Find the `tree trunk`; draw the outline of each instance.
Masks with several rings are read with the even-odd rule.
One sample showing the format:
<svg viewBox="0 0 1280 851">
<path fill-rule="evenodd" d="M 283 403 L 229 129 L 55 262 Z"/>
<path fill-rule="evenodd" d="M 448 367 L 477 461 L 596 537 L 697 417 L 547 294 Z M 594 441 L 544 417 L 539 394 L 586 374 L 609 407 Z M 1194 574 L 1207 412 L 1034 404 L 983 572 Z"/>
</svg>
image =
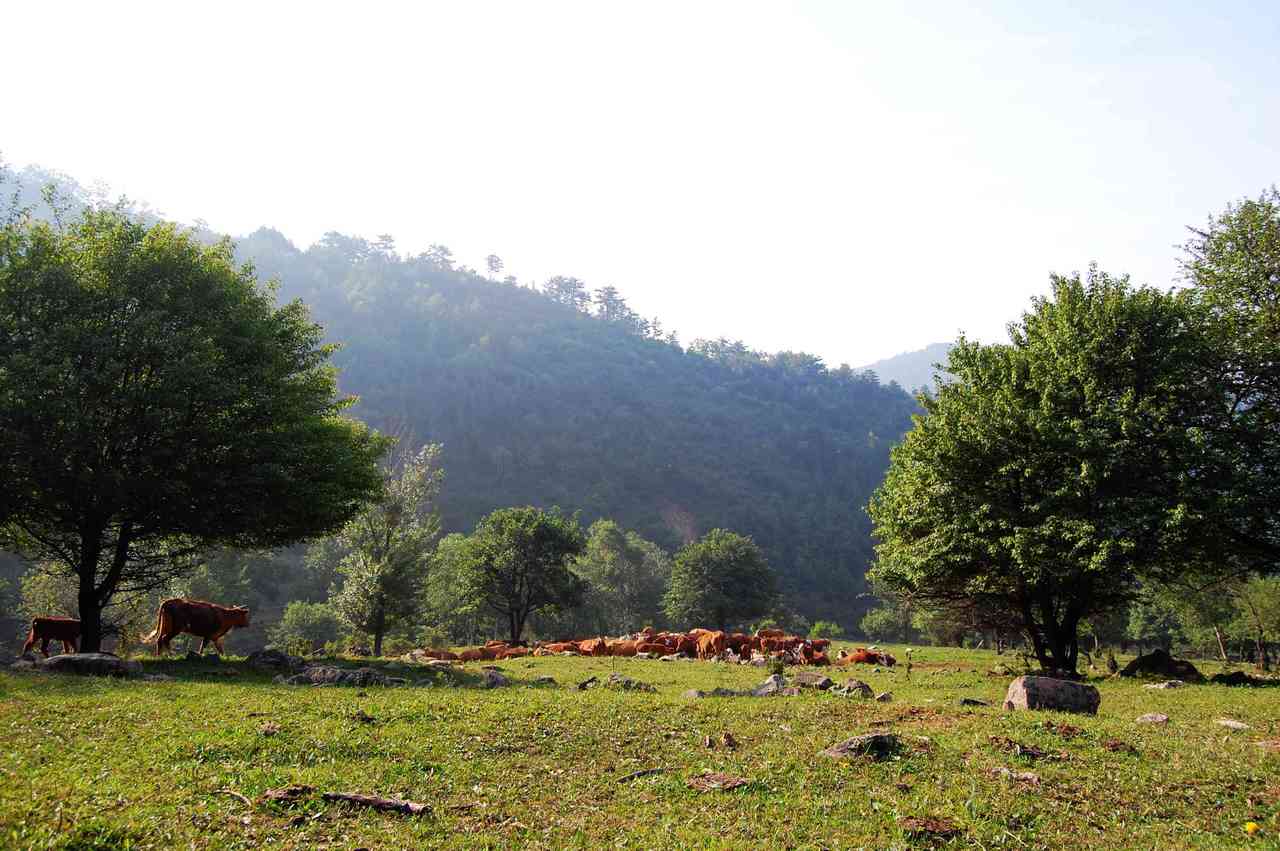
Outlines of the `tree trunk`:
<svg viewBox="0 0 1280 851">
<path fill-rule="evenodd" d="M 385 610 L 380 607 L 376 614 L 373 626 L 373 631 L 374 643 L 372 651 L 374 657 L 381 657 L 382 651 L 383 636 L 385 631 Z"/>
<path fill-rule="evenodd" d="M 78 573 L 79 582 L 78 593 L 78 612 L 81 623 L 81 637 L 79 648 L 81 652 L 90 653 L 100 652 L 103 638 L 102 621 L 102 605 L 96 582 L 99 560 L 101 553 L 101 532 L 95 531 L 88 534 L 83 535 Z"/>
<path fill-rule="evenodd" d="M 1219 627 L 1215 623 L 1214 628 L 1214 632 L 1220 654 L 1223 662 L 1229 662 L 1229 658 L 1222 634 Z"/>
</svg>

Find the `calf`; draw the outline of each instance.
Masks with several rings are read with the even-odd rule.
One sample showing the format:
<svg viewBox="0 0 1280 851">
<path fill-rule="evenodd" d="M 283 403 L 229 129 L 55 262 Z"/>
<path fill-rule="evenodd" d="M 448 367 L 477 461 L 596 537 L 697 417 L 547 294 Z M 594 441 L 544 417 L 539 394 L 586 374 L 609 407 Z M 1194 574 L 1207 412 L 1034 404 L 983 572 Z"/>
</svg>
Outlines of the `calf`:
<svg viewBox="0 0 1280 851">
<path fill-rule="evenodd" d="M 41 644 L 41 651 L 45 658 L 49 656 L 48 648 L 51 641 L 56 640 L 61 642 L 64 653 L 76 653 L 81 624 L 79 620 L 65 617 L 37 617 L 32 620 L 30 631 L 22 650 L 22 655 L 27 654 L 39 640 Z"/>
</svg>

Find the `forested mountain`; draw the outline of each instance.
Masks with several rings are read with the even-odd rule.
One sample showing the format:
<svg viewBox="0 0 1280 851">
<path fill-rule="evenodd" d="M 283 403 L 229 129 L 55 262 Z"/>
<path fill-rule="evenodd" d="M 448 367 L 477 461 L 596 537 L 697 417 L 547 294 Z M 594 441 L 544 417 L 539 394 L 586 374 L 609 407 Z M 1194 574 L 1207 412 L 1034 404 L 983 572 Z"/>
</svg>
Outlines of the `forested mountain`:
<svg viewBox="0 0 1280 851">
<path fill-rule="evenodd" d="M 935 364 L 946 362 L 952 343 L 934 343 L 920 350 L 899 354 L 868 365 L 861 369 L 873 371 L 880 381 L 886 384 L 893 382 L 910 392 L 923 387 L 931 388 L 934 382 Z"/>
<path fill-rule="evenodd" d="M 468 531 L 482 515 L 500 506 L 530 504 L 581 512 L 584 524 L 605 516 L 671 549 L 718 526 L 753 535 L 779 574 L 788 603 L 810 618 L 831 618 L 853 629 L 869 603 L 859 599 L 872 550 L 865 504 L 887 468 L 889 449 L 909 427 L 915 403 L 901 388 L 883 385 L 869 372 L 829 368 L 816 356 L 791 352 L 764 354 L 730 340 L 697 341 L 685 349 L 654 320 L 640 319 L 609 286 L 590 293 L 581 281 L 556 277 L 535 288 L 501 279 L 458 266 L 442 246 L 417 256 L 401 256 L 386 237 L 373 242 L 333 233 L 302 251 L 276 231 L 264 228 L 237 240 L 238 255 L 254 263 L 261 277 L 278 278 L 280 299 L 301 298 L 342 349 L 336 355 L 342 390 L 360 396 L 354 415 L 414 443 L 441 442 L 446 476 L 442 504 L 445 530 Z"/>
</svg>

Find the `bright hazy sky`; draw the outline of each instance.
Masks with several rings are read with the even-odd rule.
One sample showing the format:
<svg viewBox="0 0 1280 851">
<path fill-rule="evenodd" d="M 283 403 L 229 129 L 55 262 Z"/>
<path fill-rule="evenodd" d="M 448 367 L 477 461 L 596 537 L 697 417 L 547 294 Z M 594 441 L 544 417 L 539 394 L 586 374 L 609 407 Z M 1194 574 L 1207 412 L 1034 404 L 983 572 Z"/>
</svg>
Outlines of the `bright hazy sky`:
<svg viewBox="0 0 1280 851">
<path fill-rule="evenodd" d="M 402 251 L 417 252 L 438 241 L 475 268 L 493 251 L 522 282 L 562 273 L 618 287 L 636 310 L 660 317 L 682 337 L 729 336 L 766 350 L 807 350 L 853 366 L 965 333 L 992 341 L 1046 283 L 1048 274 L 1099 265 L 1163 287 L 1173 282 L 1184 227 L 1280 179 L 1280 8 L 1273 2 L 1193 3 L 656 2 L 250 3 L 50 3 L 8 4 L 2 51 L 6 79 L 0 152 L 15 167 L 35 162 L 148 203 L 169 216 L 238 235 L 267 223 L 305 247 L 326 231 L 394 236 Z"/>
</svg>

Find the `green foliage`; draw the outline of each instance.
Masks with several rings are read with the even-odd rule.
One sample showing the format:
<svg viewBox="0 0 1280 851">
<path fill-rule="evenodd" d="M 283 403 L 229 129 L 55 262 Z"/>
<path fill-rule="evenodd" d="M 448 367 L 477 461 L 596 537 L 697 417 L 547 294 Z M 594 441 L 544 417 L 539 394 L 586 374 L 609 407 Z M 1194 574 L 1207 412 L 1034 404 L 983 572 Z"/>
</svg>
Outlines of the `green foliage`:
<svg viewBox="0 0 1280 851">
<path fill-rule="evenodd" d="M 870 639 L 877 642 L 908 642 L 913 637 L 910 614 L 895 604 L 887 603 L 870 610 L 864 615 L 859 624 L 861 631 Z"/>
<path fill-rule="evenodd" d="M 1130 605 L 1126 636 L 1141 647 L 1161 647 L 1167 650 L 1183 640 L 1178 616 L 1174 609 L 1157 595 L 1142 595 Z"/>
<path fill-rule="evenodd" d="M 751 538 L 723 529 L 714 529 L 698 541 L 685 546 L 676 554 L 669 589 L 664 599 L 665 612 L 674 624 L 725 629 L 732 622 L 740 622 L 768 613 L 777 600 L 776 578 L 759 548 Z"/>
<path fill-rule="evenodd" d="M 585 550 L 574 562 L 573 571 L 589 583 L 589 589 L 575 625 L 582 634 L 617 634 L 634 631 L 646 625 L 661 627 L 666 625 L 661 602 L 671 576 L 671 558 L 662 549 L 633 532 L 623 530 L 614 520 L 597 520 L 587 531 Z"/>
<path fill-rule="evenodd" d="M 329 348 L 299 301 L 276 308 L 272 292 L 258 284 L 251 268 L 235 266 L 229 242 L 206 246 L 170 225 L 145 226 L 114 211 L 89 210 L 62 229 L 20 219 L 0 228 L 0 474 L 10 499 L 0 541 L 37 560 L 59 562 L 79 575 L 78 604 L 86 649 L 97 649 L 101 637 L 100 611 L 116 595 L 155 588 L 191 566 L 190 555 L 213 546 L 278 546 L 321 534 L 345 522 L 380 486 L 376 463 L 386 444 L 377 434 L 339 414 L 349 402 L 337 396 Z"/>
<path fill-rule="evenodd" d="M 818 620 L 811 625 L 809 632 L 809 637 L 815 639 L 833 639 L 843 637 L 843 630 L 839 624 L 830 621 Z"/>
<path fill-rule="evenodd" d="M 450 541 L 447 557 L 457 560 L 469 599 L 480 602 L 507 625 L 511 641 L 519 641 L 530 615 L 538 612 L 572 609 L 582 605 L 588 587 L 588 583 L 571 570 L 570 565 L 585 551 L 585 538 L 576 518 L 566 517 L 557 508 L 549 512 L 532 507 L 498 509 L 482 519 L 472 534 L 465 539 Z"/>
<path fill-rule="evenodd" d="M 287 606 L 282 618 L 272 631 L 271 638 L 273 643 L 291 653 L 308 654 L 337 639 L 342 625 L 333 607 L 325 603 L 313 603 L 294 601 Z"/>
<path fill-rule="evenodd" d="M 1031 310 L 1010 327 L 1011 344 L 985 346 L 962 340 L 951 351 L 947 368 L 957 379 L 922 401 L 926 412 L 894 453 L 889 474 L 869 507 L 881 542 L 873 578 L 927 608 L 961 608 L 972 625 L 999 626 L 995 619 L 1013 617 L 1032 641 L 1042 666 L 1075 671 L 1079 621 L 1122 603 L 1136 592 L 1140 576 L 1173 578 L 1191 562 L 1208 562 L 1216 541 L 1206 520 L 1214 497 L 1186 471 L 1213 460 L 1191 425 L 1217 402 L 1196 371 L 1205 338 L 1183 300 L 1091 270 L 1087 279 L 1054 277 L 1052 297 L 1035 299 Z"/>
<path fill-rule="evenodd" d="M 387 467 L 382 497 L 363 508 L 335 537 L 338 571 L 343 582 L 331 597 L 333 608 L 348 627 L 372 635 L 374 656 L 381 655 L 384 635 L 418 615 L 427 571 L 441 526 L 435 503 L 444 477 L 439 465 L 440 446 L 428 444 L 416 452 L 394 460 Z"/>
<path fill-rule="evenodd" d="M 1221 497 L 1209 515 L 1230 543 L 1225 552 L 1244 569 L 1270 573 L 1280 561 L 1280 367 L 1280 219 L 1280 191 L 1273 187 L 1256 199 L 1245 199 L 1214 218 L 1186 244 L 1183 270 L 1192 287 L 1186 293 L 1210 333 L 1201 362 L 1202 382 L 1218 391 L 1219 404 L 1198 424 L 1201 435 L 1214 453 L 1214 465 L 1206 464 L 1198 477 Z"/>
</svg>

